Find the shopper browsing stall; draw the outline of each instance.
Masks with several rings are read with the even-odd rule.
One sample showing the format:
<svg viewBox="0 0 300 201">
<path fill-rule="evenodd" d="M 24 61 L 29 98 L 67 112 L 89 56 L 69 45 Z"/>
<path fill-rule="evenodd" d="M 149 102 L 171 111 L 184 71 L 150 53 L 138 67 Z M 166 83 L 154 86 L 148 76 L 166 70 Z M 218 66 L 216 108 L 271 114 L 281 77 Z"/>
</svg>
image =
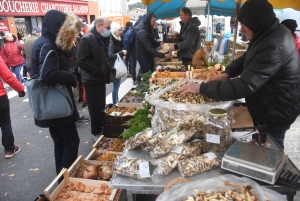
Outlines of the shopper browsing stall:
<svg viewBox="0 0 300 201">
<path fill-rule="evenodd" d="M 244 33 L 247 38 L 250 42 L 246 53 L 228 65 L 223 74 L 209 78 L 206 83 L 190 83 L 181 87 L 179 90 L 184 94 L 188 92 L 206 94 L 209 98 L 213 98 L 219 101 L 233 100 L 241 98 L 246 98 L 247 105 L 250 113 L 256 125 L 268 124 L 268 131 L 280 146 L 284 148 L 284 141 L 285 133 L 290 127 L 300 113 L 300 62 L 294 39 L 290 33 L 286 31 L 286 27 L 280 24 L 274 13 L 272 5 L 266 0 L 251 0 L 246 2 L 241 8 L 238 14 L 238 20 L 241 24 L 240 32 Z"/>
</svg>

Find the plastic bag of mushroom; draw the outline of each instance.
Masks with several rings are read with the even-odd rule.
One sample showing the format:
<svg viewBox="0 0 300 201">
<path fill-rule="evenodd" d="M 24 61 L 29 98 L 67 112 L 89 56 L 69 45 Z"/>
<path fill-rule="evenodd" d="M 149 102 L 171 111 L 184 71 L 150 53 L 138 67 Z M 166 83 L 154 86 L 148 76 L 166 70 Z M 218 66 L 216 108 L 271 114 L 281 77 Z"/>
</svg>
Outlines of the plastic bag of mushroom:
<svg viewBox="0 0 300 201">
<path fill-rule="evenodd" d="M 137 134 L 129 139 L 125 142 L 125 146 L 128 150 L 132 150 L 144 144 L 153 136 L 153 132 L 151 128 L 146 128 L 145 130 Z"/>
<path fill-rule="evenodd" d="M 175 129 L 173 129 L 172 132 L 169 132 L 170 134 L 168 138 L 161 143 L 156 145 L 150 152 L 150 156 L 155 159 L 160 158 L 164 156 L 170 152 L 176 146 L 188 141 L 193 138 L 196 133 L 197 135 L 197 131 L 195 130 L 186 130 L 178 131 Z"/>
<path fill-rule="evenodd" d="M 156 134 L 151 138 L 146 143 L 141 146 L 141 148 L 145 151 L 150 152 L 157 144 L 161 144 L 166 138 L 167 140 L 168 135 L 168 132 L 164 131 L 165 132 L 160 132 Z"/>
<path fill-rule="evenodd" d="M 191 157 L 184 159 L 178 161 L 178 165 L 177 166 L 179 173 L 183 176 L 192 176 L 200 172 L 211 169 L 215 167 L 217 167 L 221 164 L 221 160 L 217 158 L 217 157 L 214 153 L 210 152 L 197 156 Z"/>
<path fill-rule="evenodd" d="M 286 200 L 286 196 L 278 193 L 265 187 L 261 186 L 257 183 L 249 178 L 241 177 L 234 176 L 234 175 L 227 174 L 223 175 L 214 177 L 210 177 L 188 183 L 178 184 L 173 185 L 171 188 L 161 194 L 156 200 L 157 201 L 212 201 L 210 200 L 217 201 L 235 201 L 239 200 L 256 201 L 281 201 Z"/>
<path fill-rule="evenodd" d="M 187 158 L 188 157 L 196 156 L 201 154 L 202 152 L 202 148 L 203 148 L 202 144 L 197 143 L 197 145 L 187 144 L 181 145 L 176 147 L 172 149 L 170 153 L 164 157 L 160 158 L 155 161 L 155 165 L 157 165 L 157 169 L 155 171 L 156 174 L 167 175 L 174 169 L 177 165 L 178 160 Z"/>
</svg>

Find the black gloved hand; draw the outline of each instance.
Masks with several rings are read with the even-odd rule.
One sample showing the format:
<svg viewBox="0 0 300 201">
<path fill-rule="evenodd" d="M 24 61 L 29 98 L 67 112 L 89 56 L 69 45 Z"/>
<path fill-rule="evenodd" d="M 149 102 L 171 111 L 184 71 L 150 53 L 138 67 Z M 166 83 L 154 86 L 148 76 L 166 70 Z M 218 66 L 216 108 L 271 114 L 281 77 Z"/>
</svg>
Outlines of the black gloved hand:
<svg viewBox="0 0 300 201">
<path fill-rule="evenodd" d="M 23 91 L 18 93 L 19 97 L 24 97 L 26 93 L 24 92 L 26 91 Z"/>
</svg>

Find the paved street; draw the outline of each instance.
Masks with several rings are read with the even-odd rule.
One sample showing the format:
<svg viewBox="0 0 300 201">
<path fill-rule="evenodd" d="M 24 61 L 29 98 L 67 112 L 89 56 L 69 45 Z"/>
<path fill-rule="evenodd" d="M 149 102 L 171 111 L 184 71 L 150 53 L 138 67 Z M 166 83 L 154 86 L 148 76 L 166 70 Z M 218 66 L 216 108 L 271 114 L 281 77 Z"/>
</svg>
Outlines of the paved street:
<svg viewBox="0 0 300 201">
<path fill-rule="evenodd" d="M 56 176 L 55 169 L 53 147 L 53 142 L 49 134 L 48 129 L 44 129 L 34 126 L 33 117 L 27 97 L 19 98 L 15 92 L 10 88 L 8 86 L 7 91 L 9 92 L 12 124 L 16 144 L 21 146 L 21 151 L 11 159 L 4 159 L 4 152 L 0 157 L 0 201 L 33 201 L 37 195 L 41 194 Z M 300 145 L 300 120 L 299 117 L 286 134 L 285 149 L 294 163 L 300 168 Z M 79 123 L 80 127 L 78 129 L 80 140 L 79 155 L 87 156 L 92 149 L 93 142 L 90 132 L 90 127 L 89 123 Z M 132 87 L 132 83 L 131 79 L 127 79 L 122 85 L 120 89 L 120 93 L 124 93 L 128 89 Z M 110 100 L 111 85 L 107 85 L 107 100 Z M 87 110 L 79 106 L 79 110 L 86 116 L 89 116 Z M 300 195 L 299 192 L 295 200 L 300 201 Z"/>
</svg>

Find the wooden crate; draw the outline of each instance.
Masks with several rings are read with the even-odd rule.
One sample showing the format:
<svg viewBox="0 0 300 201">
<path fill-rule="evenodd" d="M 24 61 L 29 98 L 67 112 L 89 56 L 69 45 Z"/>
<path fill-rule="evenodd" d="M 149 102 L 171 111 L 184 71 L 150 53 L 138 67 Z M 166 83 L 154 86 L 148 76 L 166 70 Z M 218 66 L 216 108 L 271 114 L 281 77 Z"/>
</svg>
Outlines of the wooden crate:
<svg viewBox="0 0 300 201">
<path fill-rule="evenodd" d="M 98 148 L 98 146 L 99 144 L 107 139 L 113 139 L 113 140 L 118 138 L 107 138 L 103 135 L 101 135 L 98 139 L 93 145 L 92 148 Z"/>
<path fill-rule="evenodd" d="M 69 173 L 67 169 L 64 168 L 45 190 L 44 191 L 46 198 L 50 200 L 50 201 L 54 201 L 58 198 L 59 192 L 60 194 L 68 183 L 75 183 L 79 182 L 86 186 L 87 187 L 88 186 L 97 187 L 104 183 L 108 185 L 111 188 L 110 182 L 105 181 L 93 180 L 82 179 L 69 177 Z M 51 194 L 50 191 L 53 187 L 58 181 L 58 180 L 62 175 L 64 178 L 63 180 Z M 113 189 L 111 194 L 109 198 L 109 201 L 113 201 L 114 198 L 117 190 L 115 189 Z M 81 193 L 82 196 L 88 196 L 90 197 L 94 194 L 92 193 Z M 75 194 L 76 194 L 77 191 L 71 191 Z"/>
<path fill-rule="evenodd" d="M 118 152 L 105 151 L 97 150 L 97 148 L 94 148 L 85 159 L 86 160 L 95 161 L 97 160 L 92 160 L 91 157 L 92 159 L 94 155 L 97 154 L 105 153 L 118 155 L 122 155 L 122 153 Z M 99 161 L 102 162 L 110 162 L 108 161 Z"/>
<path fill-rule="evenodd" d="M 84 160 L 84 159 L 81 154 L 68 170 L 70 177 L 75 178 L 75 176 L 81 165 L 81 164 L 90 165 L 94 165 L 98 166 L 102 164 L 107 164 L 105 163 L 112 165 L 114 164 L 111 162 L 104 162 L 93 160 Z M 82 179 L 84 178 L 79 178 Z"/>
</svg>

